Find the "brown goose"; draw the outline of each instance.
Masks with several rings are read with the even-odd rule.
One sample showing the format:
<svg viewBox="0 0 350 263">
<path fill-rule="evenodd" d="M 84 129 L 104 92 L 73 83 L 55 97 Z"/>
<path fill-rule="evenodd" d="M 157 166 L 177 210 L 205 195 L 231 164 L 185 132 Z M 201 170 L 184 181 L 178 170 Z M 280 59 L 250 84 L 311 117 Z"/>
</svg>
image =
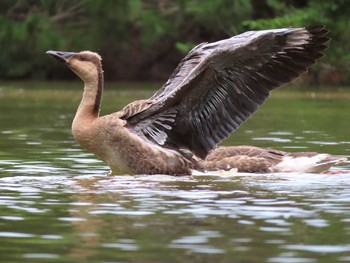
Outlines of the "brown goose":
<svg viewBox="0 0 350 263">
<path fill-rule="evenodd" d="M 300 76 L 323 55 L 323 51 L 327 46 L 327 30 L 321 26 L 301 28 L 289 28 L 247 32 L 218 42 L 200 44 L 191 50 L 187 56 L 182 60 L 169 79 L 151 98 L 131 103 L 118 112 L 100 117 L 99 112 L 104 83 L 100 55 L 89 51 L 77 52 L 48 51 L 47 54 L 63 62 L 84 81 L 84 93 L 72 125 L 73 136 L 80 145 L 92 152 L 110 166 L 112 173 L 147 174 L 167 174 L 176 175 L 191 174 L 191 169 L 210 170 L 237 168 L 241 172 L 321 171 L 345 159 L 317 153 L 290 153 L 247 146 L 228 147 L 215 149 L 217 145 L 239 127 L 268 98 L 270 91 Z"/>
</svg>

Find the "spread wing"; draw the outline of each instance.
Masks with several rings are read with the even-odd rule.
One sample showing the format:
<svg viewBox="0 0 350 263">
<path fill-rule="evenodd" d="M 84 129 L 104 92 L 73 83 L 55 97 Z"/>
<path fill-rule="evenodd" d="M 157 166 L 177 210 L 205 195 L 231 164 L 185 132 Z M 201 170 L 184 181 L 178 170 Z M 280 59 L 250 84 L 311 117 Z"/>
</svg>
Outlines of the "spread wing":
<svg viewBox="0 0 350 263">
<path fill-rule="evenodd" d="M 270 91 L 296 78 L 302 74 L 322 56 L 322 52 L 327 46 L 327 30 L 321 26 L 302 28 L 292 28 L 246 32 L 228 39 L 212 43 L 203 43 L 194 48 L 180 63 L 168 81 L 148 100 L 141 103 L 149 102 L 146 107 L 138 107 L 142 110 L 130 112 L 124 116 L 128 123 L 128 127 L 137 134 L 155 143 L 166 147 L 187 148 L 200 158 L 205 158 L 209 151 L 236 129 L 268 98 Z"/>
</svg>

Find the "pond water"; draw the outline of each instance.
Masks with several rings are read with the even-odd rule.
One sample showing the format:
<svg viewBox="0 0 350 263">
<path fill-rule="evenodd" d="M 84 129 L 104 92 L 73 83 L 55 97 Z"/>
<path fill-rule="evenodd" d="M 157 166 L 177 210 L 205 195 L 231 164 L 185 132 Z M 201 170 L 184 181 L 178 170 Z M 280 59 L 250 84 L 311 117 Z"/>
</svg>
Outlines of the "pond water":
<svg viewBox="0 0 350 263">
<path fill-rule="evenodd" d="M 81 96 L 81 82 L 55 83 L 24 82 L 20 83 L 0 83 L 0 262 L 283 262 L 290 263 L 313 262 L 350 262 L 350 162 L 334 168 L 329 174 L 271 174 L 265 175 L 228 173 L 196 174 L 192 176 L 175 177 L 164 175 L 108 176 L 108 167 L 78 146 L 71 137 L 70 125 Z M 350 91 L 342 89 L 324 90 L 305 90 L 294 87 L 288 87 L 273 93 L 267 104 L 223 144 L 247 144 L 293 151 L 317 151 L 350 156 Z M 150 96 L 158 86 L 154 84 L 132 84 L 114 83 L 105 91 L 102 114 L 118 110 L 128 102 Z"/>
</svg>

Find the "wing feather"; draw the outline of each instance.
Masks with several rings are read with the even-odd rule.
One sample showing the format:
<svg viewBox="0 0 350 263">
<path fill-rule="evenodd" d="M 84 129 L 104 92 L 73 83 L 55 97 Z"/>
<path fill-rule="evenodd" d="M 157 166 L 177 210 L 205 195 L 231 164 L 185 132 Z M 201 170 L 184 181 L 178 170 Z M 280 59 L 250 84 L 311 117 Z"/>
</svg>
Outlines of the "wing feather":
<svg viewBox="0 0 350 263">
<path fill-rule="evenodd" d="M 148 101 L 153 102 L 141 107 L 136 111 L 129 111 L 125 118 L 136 133 L 160 145 L 182 148 L 187 148 L 203 159 L 208 153 L 212 149 L 249 118 L 269 96 L 271 90 L 289 82 L 302 74 L 322 56 L 328 40 L 326 36 L 327 30 L 321 26 L 315 27 L 279 29 L 247 32 L 231 38 L 213 43 L 203 43 L 194 48 L 180 63 L 168 81 Z"/>
</svg>

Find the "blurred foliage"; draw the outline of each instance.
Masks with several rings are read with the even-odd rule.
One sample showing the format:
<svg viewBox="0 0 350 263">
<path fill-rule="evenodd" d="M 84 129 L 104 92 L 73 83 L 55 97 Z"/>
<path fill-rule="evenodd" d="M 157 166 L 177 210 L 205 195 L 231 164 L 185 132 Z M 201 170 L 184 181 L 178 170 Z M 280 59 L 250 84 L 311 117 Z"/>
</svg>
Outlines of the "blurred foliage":
<svg viewBox="0 0 350 263">
<path fill-rule="evenodd" d="M 350 84 L 350 21 L 349 17 L 350 11 L 350 5 L 348 0 L 339 0 L 335 1 L 321 0 L 295 1 L 295 2 L 304 3 L 303 8 L 297 8 L 293 3 L 294 1 L 286 1 L 271 0 L 267 2 L 274 10 L 276 15 L 272 18 L 244 21 L 243 24 L 249 27 L 249 28 L 259 30 L 259 29 L 302 26 L 316 24 L 321 24 L 326 25 L 330 32 L 329 34 L 331 38 L 330 48 L 326 51 L 327 57 L 322 61 L 325 63 L 324 68 L 328 70 L 322 78 L 327 78 L 329 74 L 334 75 L 328 77 L 334 78 L 340 78 L 339 73 L 341 77 L 336 84 Z"/>
<path fill-rule="evenodd" d="M 67 69 L 49 59 L 45 54 L 48 49 L 69 51 L 90 50 L 98 51 L 103 57 L 104 67 L 108 77 L 119 79 L 165 79 L 182 57 L 195 45 L 201 42 L 219 40 L 249 30 L 317 24 L 325 24 L 331 31 L 332 45 L 316 74 L 320 75 L 326 67 L 333 77 L 334 70 L 340 77 L 336 81 L 349 83 L 348 73 L 350 58 L 350 39 L 349 28 L 350 20 L 346 17 L 350 12 L 350 8 L 347 0 L 329 1 L 323 0 L 158 0 L 98 0 L 1 0 L 0 5 L 0 78 L 65 78 L 73 76 Z M 317 81 L 322 83 L 322 78 L 317 77 Z"/>
</svg>

